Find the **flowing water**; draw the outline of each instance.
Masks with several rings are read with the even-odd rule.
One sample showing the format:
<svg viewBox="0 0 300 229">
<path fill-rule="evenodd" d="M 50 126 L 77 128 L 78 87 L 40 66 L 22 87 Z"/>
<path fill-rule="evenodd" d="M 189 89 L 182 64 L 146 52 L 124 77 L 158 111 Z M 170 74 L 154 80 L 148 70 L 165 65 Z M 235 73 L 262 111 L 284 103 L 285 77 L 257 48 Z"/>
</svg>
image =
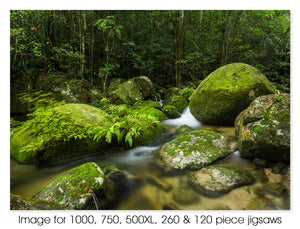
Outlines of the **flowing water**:
<svg viewBox="0 0 300 229">
<path fill-rule="evenodd" d="M 47 185 L 56 177 L 64 172 L 81 164 L 92 161 L 97 163 L 103 168 L 108 165 L 114 165 L 125 172 L 129 178 L 127 188 L 120 197 L 109 209 L 130 210 L 167 210 L 171 209 L 186 210 L 192 210 L 239 209 L 245 209 L 249 202 L 258 198 L 262 192 L 266 193 L 263 198 L 272 201 L 266 207 L 266 209 L 289 209 L 289 180 L 279 175 L 275 175 L 267 171 L 269 175 L 269 182 L 281 182 L 288 190 L 288 194 L 283 196 L 275 196 L 267 193 L 264 189 L 266 183 L 263 182 L 265 174 L 255 168 L 255 166 L 249 161 L 240 157 L 238 151 L 231 154 L 216 163 L 217 164 L 250 171 L 259 180 L 255 184 L 238 188 L 218 198 L 209 198 L 201 195 L 195 191 L 190 186 L 185 172 L 171 173 L 166 173 L 158 167 L 155 161 L 155 152 L 160 146 L 176 137 L 175 132 L 178 127 L 185 124 L 195 129 L 204 129 L 224 132 L 230 135 L 234 135 L 234 127 L 220 127 L 203 125 L 193 117 L 187 107 L 180 118 L 167 120 L 162 122 L 165 130 L 160 137 L 148 146 L 142 146 L 128 150 L 118 147 L 113 148 L 100 155 L 82 158 L 76 161 L 71 162 L 50 167 L 38 168 L 32 165 L 21 165 L 11 159 L 11 193 L 31 197 Z M 267 202 L 261 201 L 261 205 Z M 260 204 L 257 208 L 263 208 Z"/>
</svg>

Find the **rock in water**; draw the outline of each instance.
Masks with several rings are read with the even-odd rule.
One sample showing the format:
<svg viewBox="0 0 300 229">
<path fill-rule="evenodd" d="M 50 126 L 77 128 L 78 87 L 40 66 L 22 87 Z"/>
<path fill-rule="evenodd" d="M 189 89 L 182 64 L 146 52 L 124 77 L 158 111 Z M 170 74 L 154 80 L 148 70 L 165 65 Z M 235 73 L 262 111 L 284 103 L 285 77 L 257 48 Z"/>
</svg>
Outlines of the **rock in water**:
<svg viewBox="0 0 300 229">
<path fill-rule="evenodd" d="M 235 130 L 238 137 L 238 146 L 241 156 L 247 158 L 260 158 L 268 160 L 268 161 L 277 162 L 289 163 L 290 157 L 290 98 L 289 94 L 274 94 L 270 95 L 262 96 L 253 101 L 247 109 L 240 113 L 235 122 Z"/>
<path fill-rule="evenodd" d="M 190 172 L 189 176 L 192 186 L 202 194 L 208 196 L 212 197 L 216 197 L 226 193 L 230 191 L 235 188 L 253 183 L 254 181 L 253 177 L 249 174 L 245 172 L 241 172 L 230 169 L 225 167 L 217 166 L 209 166 L 197 171 Z"/>
<path fill-rule="evenodd" d="M 10 194 L 10 209 L 13 210 L 72 210 L 72 209 L 65 206 L 62 206 L 56 203 L 43 200 L 36 198 L 25 197 L 18 195 Z"/>
<path fill-rule="evenodd" d="M 152 82 L 148 77 L 144 76 L 139 76 L 141 77 L 136 77 L 125 82 L 119 85 L 116 90 L 115 90 L 111 93 L 112 99 L 115 103 L 119 104 L 123 103 L 127 104 L 132 105 L 137 101 L 146 99 L 150 96 L 154 89 Z"/>
<path fill-rule="evenodd" d="M 182 113 L 187 106 L 188 106 L 188 101 L 182 96 L 178 95 L 174 95 L 170 97 L 164 102 L 164 106 L 172 106 L 176 107 L 177 111 L 181 113 L 181 111 Z"/>
<path fill-rule="evenodd" d="M 257 69 L 246 64 L 240 63 L 233 63 L 221 67 L 213 72 L 201 82 L 192 96 L 189 104 L 191 113 L 193 114 L 195 118 L 204 123 L 218 125 L 233 125 L 236 116 L 243 110 L 257 97 L 261 95 L 265 95 L 275 93 L 275 90 L 272 85 L 264 75 Z"/>
<path fill-rule="evenodd" d="M 176 138 L 169 142 L 164 144 L 158 151 L 158 162 L 163 164 L 167 169 L 199 169 L 212 163 L 218 159 L 224 157 L 232 152 L 236 151 L 236 144 L 235 140 L 231 137 L 224 134 L 211 131 L 199 130 L 188 132 L 180 135 Z"/>
<path fill-rule="evenodd" d="M 104 194 L 104 191 L 106 182 L 106 178 L 102 170 L 96 163 L 91 162 L 79 166 L 72 169 L 64 173 L 55 179 L 41 191 L 33 197 L 44 200 L 54 202 L 58 204 L 63 206 L 67 206 L 76 209 L 94 209 L 101 208 L 106 201 Z"/>
</svg>

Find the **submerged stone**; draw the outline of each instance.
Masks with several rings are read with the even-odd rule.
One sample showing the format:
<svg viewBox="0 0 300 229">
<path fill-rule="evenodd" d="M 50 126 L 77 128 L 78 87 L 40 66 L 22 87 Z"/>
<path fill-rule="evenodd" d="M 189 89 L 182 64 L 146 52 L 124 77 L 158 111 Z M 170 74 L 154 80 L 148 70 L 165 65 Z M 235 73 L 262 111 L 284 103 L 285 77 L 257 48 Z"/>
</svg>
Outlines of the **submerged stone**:
<svg viewBox="0 0 300 229">
<path fill-rule="evenodd" d="M 173 194 L 173 198 L 175 201 L 176 202 L 181 205 L 186 205 L 195 204 L 199 202 L 200 200 L 200 198 L 198 194 L 194 192 L 194 190 L 189 187 L 180 187 L 174 191 Z"/>
<path fill-rule="evenodd" d="M 72 169 L 64 173 L 55 179 L 48 185 L 42 190 L 33 197 L 48 201 L 54 202 L 62 206 L 69 207 L 76 209 L 94 209 L 101 208 L 107 201 L 104 193 L 106 182 L 106 178 L 102 170 L 96 163 L 91 162 L 79 166 Z"/>
<path fill-rule="evenodd" d="M 190 181 L 193 187 L 197 190 L 204 195 L 212 197 L 216 197 L 224 194 L 236 188 L 244 185 L 248 185 L 254 182 L 253 178 L 250 174 L 219 166 L 209 166 L 196 171 L 190 172 L 189 177 L 190 177 Z"/>
<path fill-rule="evenodd" d="M 269 199 L 265 197 L 256 197 L 258 198 L 253 198 L 248 204 L 246 207 L 246 210 L 277 210 L 277 209 L 274 203 Z"/>
<path fill-rule="evenodd" d="M 257 69 L 249 65 L 241 63 L 233 63 L 221 67 L 214 71 L 201 82 L 191 98 L 189 106 L 192 114 L 200 121 L 207 124 L 220 125 L 233 125 L 236 116 L 243 110 L 256 98 L 261 95 L 276 93 L 272 85 L 264 75 Z"/>
<path fill-rule="evenodd" d="M 236 149 L 235 139 L 231 137 L 224 134 L 211 131 L 195 130 L 180 135 L 173 140 L 164 144 L 158 151 L 158 162 L 168 169 L 176 169 L 180 170 L 185 169 L 199 169 L 210 164 L 219 159 L 235 151 Z"/>
<path fill-rule="evenodd" d="M 265 184 L 264 187 L 266 191 L 275 196 L 281 197 L 279 196 L 287 195 L 288 191 L 287 189 L 282 183 L 278 182 L 269 182 Z"/>
</svg>

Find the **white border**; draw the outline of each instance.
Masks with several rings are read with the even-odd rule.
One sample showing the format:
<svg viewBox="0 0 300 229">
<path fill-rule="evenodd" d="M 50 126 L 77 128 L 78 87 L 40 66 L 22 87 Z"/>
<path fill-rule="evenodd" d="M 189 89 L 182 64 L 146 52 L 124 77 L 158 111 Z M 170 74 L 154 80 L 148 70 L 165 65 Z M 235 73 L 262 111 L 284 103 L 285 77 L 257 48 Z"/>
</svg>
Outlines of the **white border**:
<svg viewBox="0 0 300 229">
<path fill-rule="evenodd" d="M 270 1 L 254 0 L 250 1 L 216 0 L 204 1 L 198 0 L 186 0 L 182 1 L 161 0 L 143 1 L 140 0 L 122 1 L 111 0 L 107 1 L 102 0 L 94 1 L 89 0 L 79 1 L 64 1 L 60 0 L 42 1 L 33 1 L 17 0 L 8 2 L 3 0 L 1 3 L 0 15 L 1 31 L 1 77 L 1 89 L 0 87 L 2 109 L 1 110 L 1 151 L 2 155 L 1 178 L 1 201 L 0 224 L 10 227 L 24 227 L 32 228 L 35 226 L 29 225 L 19 225 L 17 221 L 18 215 L 37 216 L 55 216 L 53 215 L 67 216 L 71 214 L 94 214 L 96 218 L 100 214 L 118 214 L 123 217 L 129 214 L 150 214 L 159 219 L 162 214 L 179 215 L 188 215 L 192 217 L 196 214 L 201 214 L 219 216 L 241 216 L 246 217 L 249 215 L 260 217 L 261 216 L 281 216 L 283 219 L 283 224 L 279 225 L 272 225 L 258 226 L 261 228 L 280 228 L 285 227 L 296 228 L 299 224 L 299 207 L 300 203 L 299 192 L 299 182 L 298 175 L 300 166 L 297 164 L 300 162 L 298 149 L 298 131 L 300 127 L 297 119 L 298 115 L 298 88 L 300 76 L 299 71 L 299 43 L 300 39 L 299 34 L 300 11 L 296 1 L 287 0 L 283 1 L 274 0 Z M 93 211 L 21 211 L 9 211 L 10 176 L 9 161 L 9 98 L 10 93 L 9 80 L 9 54 L 9 10 L 12 9 L 97 9 L 101 10 L 112 9 L 134 9 L 138 10 L 151 9 L 224 9 L 243 9 L 247 10 L 262 9 L 284 9 L 291 10 L 291 20 L 292 24 L 291 31 L 291 101 L 292 108 L 291 120 L 291 150 L 292 156 L 291 165 L 292 169 L 291 174 L 291 210 L 287 211 L 101 211 L 97 212 Z M 181 225 L 160 225 L 161 228 L 171 227 L 179 228 L 193 226 L 200 228 L 213 228 L 212 226 L 198 225 Z M 86 228 L 119 228 L 120 225 L 111 226 L 97 225 L 98 226 L 83 226 Z M 138 227 L 153 228 L 153 225 L 128 225 L 122 224 L 122 227 Z M 225 226 L 215 228 L 249 228 L 249 226 L 223 225 Z M 73 225 L 69 224 L 63 226 L 64 228 L 79 227 L 79 225 Z M 43 226 L 49 228 L 59 227 L 58 225 Z"/>
</svg>

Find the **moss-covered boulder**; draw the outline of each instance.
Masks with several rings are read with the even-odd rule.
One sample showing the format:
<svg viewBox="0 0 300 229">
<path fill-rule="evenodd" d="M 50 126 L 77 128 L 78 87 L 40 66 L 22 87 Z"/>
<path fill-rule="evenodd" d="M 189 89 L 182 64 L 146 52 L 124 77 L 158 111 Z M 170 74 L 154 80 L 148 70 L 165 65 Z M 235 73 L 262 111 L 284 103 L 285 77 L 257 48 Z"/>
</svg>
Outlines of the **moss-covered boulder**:
<svg viewBox="0 0 300 229">
<path fill-rule="evenodd" d="M 139 76 L 141 77 L 136 77 L 125 82 L 119 85 L 118 85 L 117 89 L 112 92 L 111 95 L 113 101 L 118 104 L 124 103 L 127 104 L 132 105 L 137 101 L 146 99 L 150 96 L 153 91 L 153 86 L 152 82 L 148 77 L 144 76 Z"/>
<path fill-rule="evenodd" d="M 175 106 L 179 113 L 180 111 L 180 113 L 188 106 L 188 102 L 187 101 L 183 96 L 179 95 L 174 95 L 170 97 L 164 102 L 165 107 L 166 106 L 168 105 L 173 106 Z"/>
<path fill-rule="evenodd" d="M 64 173 L 55 179 L 48 185 L 42 190 L 33 197 L 48 201 L 54 202 L 62 206 L 66 206 L 75 209 L 99 209 L 105 205 L 107 201 L 104 194 L 105 192 L 106 178 L 102 170 L 96 163 L 91 162 L 79 166 L 72 169 Z"/>
<path fill-rule="evenodd" d="M 128 109 L 128 112 L 131 114 L 139 115 L 140 114 L 149 115 L 154 117 L 158 120 L 164 120 L 168 119 L 167 115 L 160 110 L 152 107 L 133 107 Z"/>
<path fill-rule="evenodd" d="M 64 206 L 57 204 L 57 203 L 30 197 L 25 197 L 18 195 L 10 194 L 10 209 L 13 210 L 70 210 L 73 209 L 66 206 Z"/>
<path fill-rule="evenodd" d="M 109 114 L 100 109 L 84 104 L 66 104 L 64 105 L 50 108 L 36 112 L 34 117 L 26 122 L 16 131 L 11 135 L 11 157 L 21 163 L 32 163 L 42 165 L 73 160 L 77 157 L 100 153 L 111 145 L 117 145 L 129 147 L 140 145 L 148 145 L 161 131 L 161 126 L 158 120 L 168 119 L 162 111 L 152 107 L 137 107 L 130 109 L 114 105 L 114 112 Z"/>
<path fill-rule="evenodd" d="M 204 123 L 218 125 L 233 125 L 235 119 L 240 112 L 248 107 L 249 104 L 256 98 L 261 95 L 265 95 L 275 93 L 275 90 L 272 85 L 264 75 L 260 71 L 253 67 L 242 63 L 232 63 L 218 68 L 202 81 L 192 96 L 189 104 L 191 113 L 193 114 L 195 118 Z"/>
<path fill-rule="evenodd" d="M 11 157 L 21 163 L 49 164 L 61 161 L 72 159 L 77 156 L 93 154 L 98 152 L 108 146 L 108 144 L 105 139 L 106 132 L 111 125 L 111 123 L 106 112 L 91 106 L 83 104 L 66 104 L 64 105 L 48 109 L 40 112 L 32 119 L 24 123 L 11 137 Z M 87 132 L 93 128 L 97 128 L 99 134 L 96 142 L 94 139 L 93 135 Z"/>
<path fill-rule="evenodd" d="M 235 121 L 235 130 L 238 137 L 238 147 L 242 157 L 254 159 L 255 158 L 261 158 L 273 162 L 278 162 L 289 163 L 290 157 L 290 94 L 274 94 L 259 97 L 250 104 L 250 106 L 239 114 Z"/>
<path fill-rule="evenodd" d="M 168 169 L 175 169 L 179 170 L 188 169 L 199 169 L 210 164 L 219 159 L 224 157 L 232 152 L 236 150 L 235 140 L 231 137 L 224 134 L 211 131 L 196 130 L 190 132 L 184 133 L 180 135 L 176 138 L 170 142 L 166 143 L 158 149 L 158 162 L 164 167 Z"/>
<path fill-rule="evenodd" d="M 171 97 L 175 95 L 178 95 L 181 89 L 178 87 L 172 87 L 174 86 L 170 87 L 166 89 L 165 98 L 167 98 Z"/>
<path fill-rule="evenodd" d="M 187 125 L 181 125 L 181 126 L 177 128 L 175 134 L 178 135 L 188 132 L 193 131 L 193 128 Z"/>
<path fill-rule="evenodd" d="M 127 110 L 129 113 L 139 115 L 139 114 L 150 115 L 158 119 L 159 120 L 164 120 L 168 119 L 167 115 L 163 112 L 161 110 L 161 105 L 157 102 L 150 100 L 146 100 L 148 101 L 139 101 L 135 103 L 134 104 L 132 107 Z"/>
<path fill-rule="evenodd" d="M 218 166 L 209 166 L 196 171 L 190 172 L 189 176 L 192 186 L 202 194 L 211 197 L 216 197 L 224 194 L 236 188 L 241 186 L 250 184 L 254 182 L 254 179 L 249 173 L 245 172 L 238 171 L 224 167 Z"/>
<path fill-rule="evenodd" d="M 171 119 L 173 119 L 181 117 L 180 111 L 179 113 L 177 109 L 175 106 L 171 105 L 165 105 L 164 107 L 163 105 L 163 109 L 162 111 Z"/>
<path fill-rule="evenodd" d="M 159 102 L 158 102 L 151 100 L 142 100 L 135 102 L 133 105 L 133 107 L 150 107 L 158 109 L 161 109 L 162 108 Z"/>
</svg>

